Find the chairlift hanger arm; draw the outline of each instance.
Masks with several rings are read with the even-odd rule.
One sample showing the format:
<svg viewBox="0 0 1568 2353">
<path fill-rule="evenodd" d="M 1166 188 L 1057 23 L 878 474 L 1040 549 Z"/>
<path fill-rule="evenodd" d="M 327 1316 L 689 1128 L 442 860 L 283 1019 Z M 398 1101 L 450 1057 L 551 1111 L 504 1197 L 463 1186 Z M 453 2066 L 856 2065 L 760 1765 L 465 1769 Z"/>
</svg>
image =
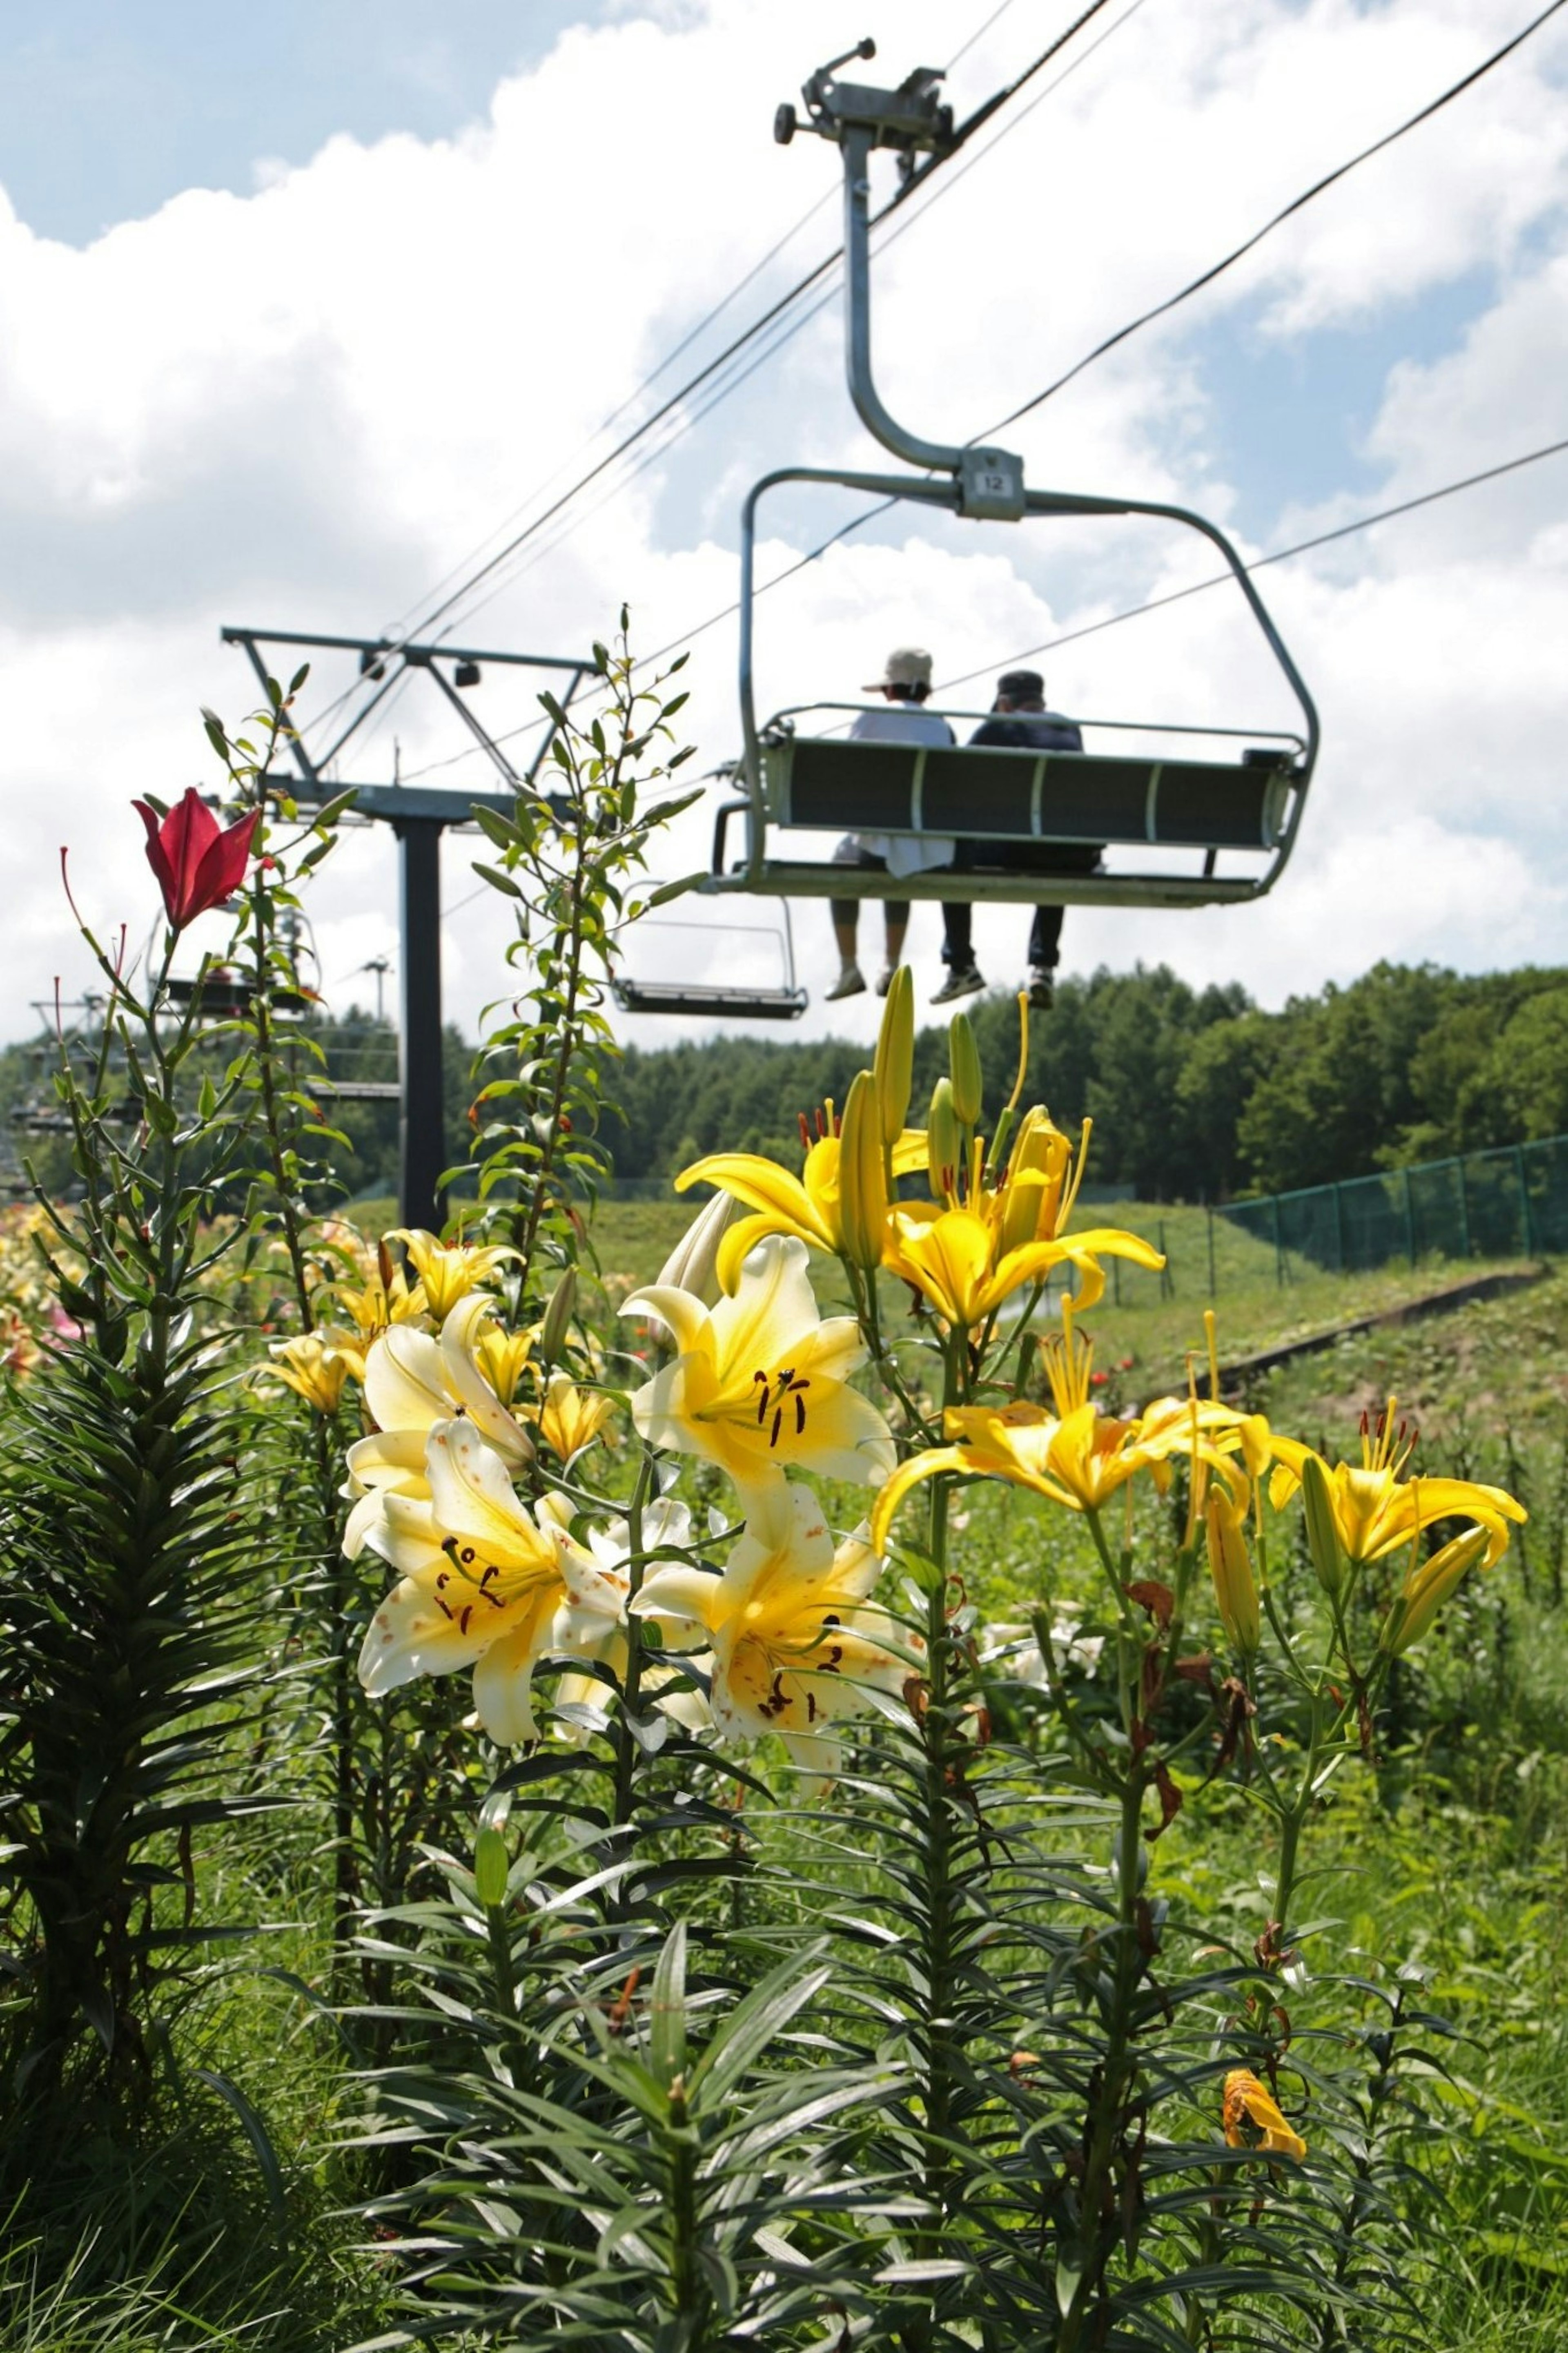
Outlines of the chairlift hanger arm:
<svg viewBox="0 0 1568 2353">
<path fill-rule="evenodd" d="M 959 510 L 976 519 L 1017 520 L 1025 510 L 1022 459 L 999 449 L 936 443 L 907 430 L 890 415 L 876 386 L 872 364 L 870 319 L 870 156 L 878 147 L 894 148 L 908 176 L 917 154 L 927 154 L 933 169 L 958 145 L 951 110 L 939 98 L 940 69 L 918 68 L 893 91 L 835 80 L 835 72 L 852 57 L 873 57 L 876 46 L 868 40 L 813 75 L 802 90 L 810 129 L 840 147 L 844 178 L 844 248 L 846 261 L 846 350 L 848 389 L 857 413 L 874 438 L 894 456 L 911 465 L 951 475 L 960 487 Z M 787 143 L 798 123 L 793 109 L 782 109 L 775 121 L 775 137 Z"/>
</svg>

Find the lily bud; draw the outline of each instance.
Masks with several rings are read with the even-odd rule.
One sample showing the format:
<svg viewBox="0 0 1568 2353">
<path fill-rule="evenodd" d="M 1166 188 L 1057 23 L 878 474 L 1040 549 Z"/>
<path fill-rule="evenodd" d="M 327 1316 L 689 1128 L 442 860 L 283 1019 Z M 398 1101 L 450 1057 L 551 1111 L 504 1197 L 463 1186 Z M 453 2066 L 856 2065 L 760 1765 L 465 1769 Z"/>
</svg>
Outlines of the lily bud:
<svg viewBox="0 0 1568 2353">
<path fill-rule="evenodd" d="M 564 1346 L 575 1305 L 576 1278 L 574 1270 L 569 1267 L 563 1273 L 547 1304 L 540 1331 L 540 1354 L 546 1366 L 554 1364 Z"/>
<path fill-rule="evenodd" d="M 972 1130 L 980 1123 L 983 1107 L 983 1079 L 978 1050 L 973 1029 L 967 1016 L 961 1012 L 952 1017 L 950 1030 L 950 1064 L 953 1106 L 960 1124 Z"/>
<path fill-rule="evenodd" d="M 1037 1106 L 1025 1114 L 1011 1155 L 1006 1179 L 1000 1255 L 1032 1241 L 1055 1238 L 1070 1156 L 1070 1145 L 1044 1109 Z"/>
<path fill-rule="evenodd" d="M 838 1166 L 839 1219 L 844 1255 L 851 1263 L 868 1271 L 874 1271 L 882 1261 L 888 1207 L 888 1194 L 879 1096 L 874 1075 L 862 1071 L 852 1082 L 843 1113 Z"/>
<path fill-rule="evenodd" d="M 1343 1585 L 1346 1564 L 1334 1511 L 1332 1489 L 1327 1469 L 1317 1456 L 1309 1452 L 1303 1459 L 1300 1481 L 1309 1547 L 1319 1581 L 1331 1599 L 1338 1598 Z"/>
<path fill-rule="evenodd" d="M 883 1145 L 890 1149 L 902 1132 L 907 1115 L 911 1087 L 914 1037 L 913 976 L 910 965 L 900 965 L 890 982 L 877 1045 L 873 1071 L 880 1113 L 880 1132 Z"/>
<path fill-rule="evenodd" d="M 1216 1484 L 1208 1494 L 1205 1515 L 1208 1556 L 1220 1615 L 1227 1635 L 1236 1650 L 1250 1658 L 1258 1649 L 1261 1629 L 1260 1603 L 1244 1533 L 1244 1516 L 1223 1486 Z"/>
<path fill-rule="evenodd" d="M 474 1877 L 476 1894 L 480 1904 L 488 1910 L 496 1909 L 505 1902 L 510 1867 L 510 1858 L 505 1842 L 499 1831 L 488 1824 L 479 1831 L 475 1845 Z"/>
<path fill-rule="evenodd" d="M 928 1120 L 927 1137 L 929 1182 L 933 1198 L 942 1199 L 956 1187 L 962 1151 L 962 1140 L 951 1082 L 945 1075 L 935 1082 Z"/>
<path fill-rule="evenodd" d="M 1428 1559 L 1410 1567 L 1380 1635 L 1380 1646 L 1391 1656 L 1398 1656 L 1427 1630 L 1438 1609 L 1484 1553 L 1489 1541 L 1489 1531 L 1479 1527 L 1470 1529 L 1444 1546 Z"/>
<path fill-rule="evenodd" d="M 705 1306 L 715 1306 L 721 1294 L 720 1247 L 735 1207 L 732 1196 L 720 1191 L 702 1208 L 657 1276 L 658 1285 L 677 1288 L 700 1300 Z"/>
</svg>

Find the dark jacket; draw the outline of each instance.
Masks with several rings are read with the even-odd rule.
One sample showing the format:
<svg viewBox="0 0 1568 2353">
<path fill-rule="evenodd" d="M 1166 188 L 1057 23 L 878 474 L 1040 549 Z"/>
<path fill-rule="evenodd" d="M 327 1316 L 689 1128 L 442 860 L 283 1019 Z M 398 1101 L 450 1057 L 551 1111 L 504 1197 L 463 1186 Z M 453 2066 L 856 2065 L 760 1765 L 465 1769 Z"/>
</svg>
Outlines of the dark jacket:
<svg viewBox="0 0 1568 2353">
<path fill-rule="evenodd" d="M 1059 714 L 1047 712 L 1011 714 L 985 718 L 970 739 L 972 745 L 1025 749 L 1083 751 L 1082 734 L 1077 724 Z"/>
</svg>

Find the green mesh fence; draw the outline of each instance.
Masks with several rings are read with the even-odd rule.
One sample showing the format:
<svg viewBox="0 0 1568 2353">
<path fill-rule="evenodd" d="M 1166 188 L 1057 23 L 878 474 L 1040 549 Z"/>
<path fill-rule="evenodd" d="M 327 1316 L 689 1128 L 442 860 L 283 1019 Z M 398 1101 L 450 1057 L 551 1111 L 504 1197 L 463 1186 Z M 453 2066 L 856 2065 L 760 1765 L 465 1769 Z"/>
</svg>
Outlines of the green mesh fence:
<svg viewBox="0 0 1568 2353">
<path fill-rule="evenodd" d="M 1290 1280 L 1292 1261 L 1312 1270 L 1357 1272 L 1402 1260 L 1528 1257 L 1568 1250 L 1568 1137 L 1559 1137 L 1410 1166 L 1384 1175 L 1233 1203 L 1218 1213 L 1226 1222 L 1274 1250 L 1279 1281 Z"/>
</svg>

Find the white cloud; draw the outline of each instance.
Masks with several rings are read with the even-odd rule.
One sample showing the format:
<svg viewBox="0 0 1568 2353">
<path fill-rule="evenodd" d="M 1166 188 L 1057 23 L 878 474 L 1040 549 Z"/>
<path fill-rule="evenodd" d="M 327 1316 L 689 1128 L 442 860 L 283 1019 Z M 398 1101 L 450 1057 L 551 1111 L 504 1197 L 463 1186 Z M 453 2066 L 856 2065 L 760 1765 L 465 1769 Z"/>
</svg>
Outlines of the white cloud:
<svg viewBox="0 0 1568 2353">
<path fill-rule="evenodd" d="M 837 43 L 841 12 L 818 0 L 782 12 L 721 0 L 578 30 L 497 91 L 489 121 L 445 142 L 338 140 L 243 198 L 196 191 L 76 252 L 0 217 L 0 642 L 11 687 L 0 754 L 17 898 L 0 954 L 14 1031 L 66 958 L 54 861 L 67 838 L 85 903 L 143 925 L 153 905 L 130 795 L 178 790 L 204 764 L 195 706 L 246 707 L 247 672 L 216 643 L 221 620 L 372 631 L 408 607 L 547 478 L 569 482 L 599 421 L 836 176 L 837 158 L 813 142 L 770 145 L 770 111 Z M 1568 460 L 1262 575 L 1324 710 L 1326 751 L 1297 863 L 1268 907 L 1190 917 L 1070 914 L 1068 965 L 1166 956 L 1194 977 L 1241 977 L 1268 1001 L 1392 954 L 1488 965 L 1557 954 L 1568 849 L 1552 809 L 1568 696 L 1552 653 L 1568 624 Z M 1223 16 L 1152 1 L 883 257 L 875 342 L 886 397 L 918 430 L 963 438 L 1037 388 L 1109 328 L 1173 289 L 1327 164 L 1408 112 L 1500 37 L 1484 1 L 1246 0 Z M 1458 351 L 1394 373 L 1365 451 L 1384 482 L 1289 519 L 1306 532 L 1561 433 L 1568 123 L 1555 87 L 1568 47 L 1551 33 L 1281 235 L 1203 301 L 1258 303 L 1278 337 L 1407 307 L 1426 290 L 1494 272 Z M 777 701 L 851 693 L 900 637 L 928 638 L 945 674 L 986 663 L 1209 572 L 1207 554 L 1131 524 L 1009 536 L 916 517 L 904 547 L 851 540 L 766 600 L 759 614 L 763 685 Z M 718 610 L 734 595 L 733 515 L 742 484 L 776 462 L 868 460 L 844 394 L 835 309 L 657 466 L 463 622 L 469 641 L 571 649 L 603 633 L 626 595 L 645 647 Z M 1233 508 L 1189 312 L 1089 375 L 1020 427 L 1034 480 Z M 1243 617 L 1214 596 L 1068 648 L 1046 663 L 1058 698 L 1083 711 L 1286 717 Z M 379 834 L 349 842 L 320 890 L 315 919 L 329 987 L 370 993 L 353 969 L 396 935 L 392 846 Z M 344 768 L 369 777 L 444 757 L 458 741 L 435 694 L 411 688 Z M 447 931 L 448 1006 L 465 1019 L 504 987 L 505 910 L 479 900 Z M 697 642 L 690 720 L 706 756 L 734 750 L 732 627 Z M 961 112 L 1069 15 L 1064 5 L 1026 32 L 1005 16 L 958 69 Z M 955 45 L 952 6 L 910 0 L 879 29 L 890 77 Z M 649 944 L 655 966 L 767 972 L 773 944 L 669 931 Z M 783 567 L 853 507 L 781 503 L 762 571 Z M 784 286 L 835 237 L 831 205 L 725 322 Z M 1022 963 L 1024 916 L 979 918 L 994 979 Z M 527 684 L 488 674 L 478 708 L 500 727 L 531 709 Z M 807 903 L 795 915 L 805 976 L 824 976 L 826 912 Z M 934 982 L 938 916 L 918 909 L 910 947 Z M 808 1027 L 872 1029 L 870 1003 L 810 1014 Z M 669 871 L 701 857 L 706 828 L 693 819 L 669 852 Z M 467 851 L 447 844 L 446 902 L 466 896 Z"/>
</svg>

